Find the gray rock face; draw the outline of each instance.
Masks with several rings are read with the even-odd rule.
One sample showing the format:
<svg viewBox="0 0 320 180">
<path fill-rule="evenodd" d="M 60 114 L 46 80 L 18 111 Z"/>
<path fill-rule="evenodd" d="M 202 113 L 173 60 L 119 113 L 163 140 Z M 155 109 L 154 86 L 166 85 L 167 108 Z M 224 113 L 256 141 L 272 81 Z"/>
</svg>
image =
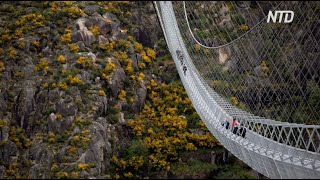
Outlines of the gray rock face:
<svg viewBox="0 0 320 180">
<path fill-rule="evenodd" d="M 133 29 L 132 32 L 131 32 L 137 41 L 142 43 L 142 45 L 147 46 L 153 48 L 155 44 L 158 39 L 158 35 L 161 35 L 161 31 L 159 31 L 159 29 L 156 24 L 157 24 L 157 17 L 155 13 L 151 13 L 147 15 L 149 16 L 141 15 L 144 14 L 140 11 L 133 12 L 132 19 L 135 23 L 136 21 L 138 26 L 139 24 L 139 28 Z M 145 26 L 147 24 L 150 26 Z M 151 4 L 150 4 L 151 6 L 153 5 Z"/>
<path fill-rule="evenodd" d="M 56 88 L 54 89 L 49 91 L 48 95 L 50 103 L 51 102 L 56 102 L 60 97 L 60 96 L 58 88 Z"/>
<path fill-rule="evenodd" d="M 113 96 L 116 97 L 118 95 L 119 91 L 119 89 L 123 89 L 121 88 L 122 86 L 122 82 L 125 78 L 126 76 L 125 72 L 122 67 L 117 67 L 117 68 L 113 77 L 112 78 L 111 83 L 109 83 Z"/>
<path fill-rule="evenodd" d="M 96 96 L 94 104 L 98 109 L 97 108 L 96 114 L 97 116 L 101 116 L 101 115 L 106 113 L 107 111 L 108 104 L 108 100 L 106 96 Z"/>
<path fill-rule="evenodd" d="M 135 104 L 134 103 L 134 108 L 135 112 L 140 112 L 141 109 L 146 99 L 147 91 L 146 87 L 143 85 L 141 88 L 137 89 L 137 96 Z"/>
<path fill-rule="evenodd" d="M 0 89 L 0 117 L 1 119 L 4 115 L 4 112 L 8 111 L 7 110 L 7 102 L 5 98 L 6 95 L 3 89 Z"/>
<path fill-rule="evenodd" d="M 49 173 L 48 175 L 47 171 L 49 168 L 48 166 L 52 164 L 52 160 L 54 159 L 54 152 L 48 148 L 46 148 L 45 144 L 40 143 L 40 144 L 35 145 L 30 148 L 30 158 L 36 162 L 36 164 L 31 167 L 29 173 L 30 174 L 32 178 L 36 179 L 43 178 L 50 178 Z"/>
<path fill-rule="evenodd" d="M 138 65 L 141 61 L 142 63 L 142 58 L 140 54 L 133 54 L 128 56 L 130 57 L 130 58 L 132 62 L 132 66 L 137 69 L 138 69 Z"/>
<path fill-rule="evenodd" d="M 18 154 L 18 150 L 19 152 L 18 148 L 15 143 L 10 140 L 8 140 L 7 144 L 4 145 L 3 148 L 0 149 L 0 151 L 2 154 L 1 160 L 4 162 L 10 162 L 10 158 L 14 156 L 17 156 Z"/>
<path fill-rule="evenodd" d="M 15 96 L 14 111 L 14 115 L 16 119 L 16 121 L 19 126 L 24 128 L 24 129 L 28 127 L 29 120 L 29 116 L 31 112 L 35 110 L 36 106 L 34 96 L 35 98 L 35 93 L 36 89 L 34 87 L 34 82 L 30 81 L 25 81 L 25 85 L 26 85 L 24 89 L 20 91 L 20 92 L 16 98 Z"/>
<path fill-rule="evenodd" d="M 60 113 L 63 117 L 68 116 L 75 116 L 78 110 L 78 107 L 72 102 L 68 103 L 63 99 L 62 99 L 56 103 L 56 111 Z"/>
<path fill-rule="evenodd" d="M 101 175 L 110 164 L 110 158 L 106 159 L 105 157 L 110 157 L 111 155 L 111 144 L 108 142 L 109 140 L 108 136 L 106 136 L 106 130 L 104 126 L 97 122 L 93 122 L 89 129 L 91 131 L 93 138 L 92 137 L 90 142 L 88 150 L 84 153 L 82 155 L 78 161 L 78 162 L 90 164 L 91 163 L 93 163 L 97 166 L 91 171 L 93 176 L 97 176 Z"/>
<path fill-rule="evenodd" d="M 56 114 L 52 113 L 51 113 L 48 118 L 48 130 L 53 132 L 56 133 L 62 132 L 70 128 L 74 120 L 74 116 L 62 117 L 64 118 L 59 120 L 56 118 Z"/>
</svg>

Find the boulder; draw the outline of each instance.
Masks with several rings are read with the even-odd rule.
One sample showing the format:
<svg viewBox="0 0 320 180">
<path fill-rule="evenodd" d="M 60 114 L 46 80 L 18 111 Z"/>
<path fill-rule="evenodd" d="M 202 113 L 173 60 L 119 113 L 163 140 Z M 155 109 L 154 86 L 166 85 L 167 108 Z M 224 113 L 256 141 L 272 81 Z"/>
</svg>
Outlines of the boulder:
<svg viewBox="0 0 320 180">
<path fill-rule="evenodd" d="M 101 45 L 103 45 L 109 42 L 108 39 L 101 35 L 99 35 L 98 40 L 99 47 Z"/>
<path fill-rule="evenodd" d="M 86 5 L 84 9 L 84 12 L 89 15 L 91 15 L 97 12 L 101 7 L 99 5 L 93 4 L 95 5 Z"/>
<path fill-rule="evenodd" d="M 71 34 L 71 38 L 72 42 L 76 42 L 81 41 L 87 46 L 90 46 L 94 41 L 95 43 L 96 39 L 93 33 L 85 28 L 83 29 L 85 30 L 78 30 L 72 33 Z"/>
<path fill-rule="evenodd" d="M 96 55 L 94 53 L 90 52 L 86 55 L 93 61 L 91 62 L 95 63 L 96 61 Z"/>
<path fill-rule="evenodd" d="M 120 22 L 117 17 L 117 16 L 112 13 L 108 12 L 107 12 L 102 16 L 105 20 L 110 21 L 114 21 L 119 24 L 120 24 Z"/>
</svg>

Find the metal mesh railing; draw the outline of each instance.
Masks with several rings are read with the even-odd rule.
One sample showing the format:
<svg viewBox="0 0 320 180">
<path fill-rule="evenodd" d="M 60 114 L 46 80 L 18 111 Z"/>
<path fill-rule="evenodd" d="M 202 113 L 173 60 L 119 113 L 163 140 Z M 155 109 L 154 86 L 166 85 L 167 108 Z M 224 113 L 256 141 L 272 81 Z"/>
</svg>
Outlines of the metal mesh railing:
<svg viewBox="0 0 320 180">
<path fill-rule="evenodd" d="M 314 98 L 320 98 L 319 93 L 320 89 L 319 54 L 320 25 L 318 20 L 319 10 L 315 2 L 258 2 L 254 5 L 238 5 L 234 2 L 196 2 L 188 1 L 183 7 L 183 2 L 175 2 L 174 7 L 179 27 L 190 54 L 198 70 L 211 87 L 235 105 L 257 115 L 281 121 L 310 124 L 319 124 L 320 116 L 320 102 Z M 289 9 L 295 12 L 294 21 L 289 24 L 269 23 L 262 21 L 267 15 L 267 10 L 276 9 Z M 224 47 L 212 49 L 203 48 L 196 42 L 211 47 Z M 185 19 L 189 19 L 189 27 Z M 186 18 L 184 10 L 188 13 Z M 194 34 L 195 40 L 191 35 Z"/>
<path fill-rule="evenodd" d="M 221 92 L 210 85 L 210 76 L 206 76 L 206 70 L 214 71 L 217 69 L 210 69 L 211 64 L 206 64 L 207 60 L 215 61 L 220 56 L 210 57 L 207 52 L 199 52 L 199 48 L 193 46 L 192 37 L 187 33 L 186 29 L 182 29 L 183 25 L 180 26 L 178 15 L 180 11 L 176 3 L 172 6 L 171 2 L 157 2 L 156 5 L 158 14 L 170 50 L 176 63 L 181 79 L 191 100 L 199 114 L 209 129 L 225 147 L 249 165 L 258 171 L 270 177 L 282 177 L 280 178 L 293 177 L 310 178 L 319 176 L 319 126 L 315 125 L 309 125 L 284 122 L 280 122 L 257 116 L 233 106 L 227 101 L 216 93 L 216 91 L 226 96 L 225 92 Z M 247 135 L 242 139 L 240 129 L 234 134 L 222 128 L 220 124 L 226 117 L 229 121 L 232 117 L 236 117 L 243 128 L 247 129 Z M 281 170 L 281 168 L 289 168 L 292 166 L 291 170 Z M 170 12 L 174 9 L 176 13 Z M 184 67 L 188 67 L 186 71 Z M 235 83 L 237 81 L 229 81 Z M 228 74 L 223 75 L 228 76 Z"/>
</svg>

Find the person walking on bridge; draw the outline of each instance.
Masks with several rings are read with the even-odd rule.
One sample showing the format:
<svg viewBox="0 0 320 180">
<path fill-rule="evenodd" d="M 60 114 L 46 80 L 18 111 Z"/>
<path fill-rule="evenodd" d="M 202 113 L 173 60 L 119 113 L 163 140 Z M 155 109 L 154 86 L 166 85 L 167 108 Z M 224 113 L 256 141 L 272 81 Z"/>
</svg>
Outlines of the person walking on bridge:
<svg viewBox="0 0 320 180">
<path fill-rule="evenodd" d="M 232 128 L 231 129 L 234 134 L 236 134 L 236 133 L 238 129 L 238 123 L 236 119 L 237 118 L 233 118 L 232 125 L 231 123 Z"/>
</svg>

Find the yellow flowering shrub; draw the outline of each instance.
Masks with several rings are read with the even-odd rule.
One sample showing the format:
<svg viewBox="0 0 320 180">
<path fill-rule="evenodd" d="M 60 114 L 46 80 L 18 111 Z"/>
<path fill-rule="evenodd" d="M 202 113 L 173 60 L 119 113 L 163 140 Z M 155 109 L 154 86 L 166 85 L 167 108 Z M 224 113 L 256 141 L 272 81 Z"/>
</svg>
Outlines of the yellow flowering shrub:
<svg viewBox="0 0 320 180">
<path fill-rule="evenodd" d="M 56 173 L 55 176 L 56 178 L 60 179 L 64 179 L 68 178 L 68 173 L 64 171 L 60 171 Z"/>
<path fill-rule="evenodd" d="M 60 113 L 56 113 L 55 116 L 55 117 L 57 120 L 61 120 L 63 118 L 61 114 Z"/>
<path fill-rule="evenodd" d="M 69 7 L 64 7 L 62 10 L 66 12 L 68 16 L 69 17 L 74 18 L 78 18 L 84 15 L 84 13 L 81 9 L 76 6 L 73 6 Z"/>
<path fill-rule="evenodd" d="M 139 82 L 143 81 L 143 80 L 145 76 L 141 71 L 138 75 L 137 79 Z"/>
<path fill-rule="evenodd" d="M 68 44 L 68 45 L 70 52 L 73 52 L 74 53 L 79 51 L 79 46 L 73 43 L 72 44 Z"/>
<path fill-rule="evenodd" d="M 104 91 L 105 90 L 99 90 L 98 92 L 99 96 L 105 96 L 106 95 Z"/>
<path fill-rule="evenodd" d="M 268 76 L 268 73 L 269 69 L 265 61 L 262 61 L 260 66 L 261 72 L 262 70 L 261 77 L 263 77 L 264 78 Z"/>
<path fill-rule="evenodd" d="M 249 30 L 249 26 L 244 24 L 243 24 L 241 25 L 240 25 L 239 29 L 245 31 Z"/>
<path fill-rule="evenodd" d="M 68 43 L 72 42 L 71 41 L 71 30 L 67 29 L 65 30 L 65 34 L 64 34 L 60 37 L 60 41 L 65 44 Z"/>
<path fill-rule="evenodd" d="M 66 82 L 59 82 L 57 86 L 58 86 L 58 88 L 65 91 L 67 89 L 67 85 Z"/>
<path fill-rule="evenodd" d="M 48 63 L 47 60 L 41 59 L 39 63 L 35 66 L 34 70 L 37 71 L 42 71 L 40 70 L 48 71 L 49 69 Z"/>
<path fill-rule="evenodd" d="M 138 65 L 139 69 L 144 69 L 146 66 L 146 64 L 142 62 L 139 62 Z"/>
<path fill-rule="evenodd" d="M 15 35 L 14 36 L 16 39 L 21 38 L 24 36 L 22 29 L 18 29 L 15 31 Z"/>
<path fill-rule="evenodd" d="M 122 90 L 121 90 L 118 96 L 118 98 L 122 101 L 124 101 L 126 96 L 126 91 Z"/>
<path fill-rule="evenodd" d="M 144 62 L 148 63 L 147 64 L 151 63 L 151 60 L 149 56 L 148 57 L 145 51 L 142 51 L 140 54 Z"/>
<path fill-rule="evenodd" d="M 65 57 L 62 55 L 59 55 L 58 58 L 58 62 L 62 63 L 63 65 L 66 61 L 65 60 Z"/>
<path fill-rule="evenodd" d="M 138 43 L 139 42 L 134 42 L 134 45 L 133 43 L 135 51 L 139 53 L 142 52 L 143 48 L 142 44 Z"/>
<path fill-rule="evenodd" d="M 234 107 L 235 106 L 239 104 L 237 97 L 233 96 L 229 99 L 231 99 L 231 103 Z"/>
<path fill-rule="evenodd" d="M 76 147 L 79 148 L 87 149 L 90 141 L 91 135 L 90 137 L 91 131 L 89 130 L 85 129 L 83 130 L 79 133 L 78 133 L 75 135 L 73 137 L 70 143 L 71 145 Z M 76 118 L 77 121 L 83 121 L 82 119 Z M 74 122 L 77 124 L 80 122 Z"/>
<path fill-rule="evenodd" d="M 92 67 L 93 63 L 88 57 L 79 57 L 76 62 L 76 64 L 80 65 L 82 68 L 88 68 Z"/>
<path fill-rule="evenodd" d="M 111 52 L 114 48 L 115 46 L 115 42 L 111 41 L 113 42 L 106 42 L 106 43 L 99 46 L 99 47 L 107 52 Z"/>
<path fill-rule="evenodd" d="M 132 75 L 134 73 L 134 69 L 131 62 L 129 63 L 128 63 L 125 69 L 128 75 Z"/>
<path fill-rule="evenodd" d="M 0 78 L 2 75 L 2 73 L 5 69 L 4 63 L 0 61 Z"/>
<path fill-rule="evenodd" d="M 130 34 L 127 38 L 127 40 L 131 42 L 132 43 L 134 43 L 134 39 Z"/>
<path fill-rule="evenodd" d="M 86 170 L 91 166 L 89 164 L 79 163 L 77 167 L 80 171 Z"/>
<path fill-rule="evenodd" d="M 9 47 L 7 54 L 10 59 L 15 59 L 17 55 L 17 51 L 12 47 Z"/>
<path fill-rule="evenodd" d="M 33 41 L 32 44 L 33 45 L 36 47 L 39 47 L 40 43 L 40 42 L 36 40 L 37 41 Z"/>
<path fill-rule="evenodd" d="M 48 135 L 49 137 L 48 142 L 51 143 L 55 143 L 55 134 L 52 132 L 51 131 Z"/>
<path fill-rule="evenodd" d="M 163 83 L 159 85 L 155 80 L 151 79 L 147 84 L 148 91 L 147 102 L 143 107 L 138 117 L 128 121 L 127 125 L 131 131 L 142 143 L 139 147 L 143 146 L 147 148 L 146 153 L 142 153 L 143 159 L 149 159 L 146 161 L 141 162 L 141 166 L 134 168 L 130 165 L 130 161 L 134 156 L 126 159 L 122 159 L 114 157 L 112 162 L 120 169 L 115 171 L 119 178 L 123 177 L 130 172 L 135 176 L 144 170 L 141 168 L 145 165 L 156 171 L 169 171 L 171 167 L 171 163 L 178 160 L 180 152 L 187 151 L 194 151 L 200 148 L 210 148 L 221 145 L 211 134 L 205 127 L 203 123 L 201 125 L 200 117 L 198 117 L 197 126 L 205 132 L 202 134 L 193 134 L 188 131 L 189 120 L 194 121 L 197 117 L 194 115 L 195 111 L 192 106 L 191 102 L 183 88 L 179 86 L 168 85 Z M 136 158 L 135 161 L 139 161 Z"/>
<path fill-rule="evenodd" d="M 195 44 L 195 49 L 198 53 L 200 51 L 201 47 L 199 44 Z"/>
<path fill-rule="evenodd" d="M 84 81 L 83 83 L 79 78 L 75 76 L 76 77 L 72 77 L 70 74 L 68 77 L 68 79 L 71 85 L 77 85 L 75 86 L 80 85 L 84 85 Z"/>
<path fill-rule="evenodd" d="M 2 49 L 4 48 L 0 48 L 0 56 L 4 55 L 5 53 L 6 52 Z"/>
<path fill-rule="evenodd" d="M 156 53 L 153 49 L 147 48 L 146 52 L 147 56 L 148 56 L 152 59 L 154 60 L 156 57 Z"/>
<path fill-rule="evenodd" d="M 119 52 L 121 53 L 116 52 L 112 55 L 114 55 L 114 57 L 122 63 L 125 63 L 128 58 L 128 56 L 126 52 Z"/>
<path fill-rule="evenodd" d="M 115 72 L 115 64 L 113 62 L 109 61 L 109 62 L 105 67 L 104 69 L 107 74 L 109 74 L 113 72 Z"/>
<path fill-rule="evenodd" d="M 7 121 L 5 120 L 0 119 L 0 129 L 4 127 L 5 126 L 7 126 Z"/>
<path fill-rule="evenodd" d="M 34 14 L 27 14 L 20 17 L 15 23 L 16 26 L 21 27 L 27 26 L 27 24 L 32 27 L 33 26 L 37 28 L 37 27 L 41 27 L 44 26 L 44 22 L 43 22 L 45 18 L 44 17 L 42 14 L 36 14 L 32 13 Z"/>
<path fill-rule="evenodd" d="M 100 30 L 99 26 L 95 26 L 97 25 L 90 27 L 89 30 L 96 36 L 100 34 Z"/>
</svg>

